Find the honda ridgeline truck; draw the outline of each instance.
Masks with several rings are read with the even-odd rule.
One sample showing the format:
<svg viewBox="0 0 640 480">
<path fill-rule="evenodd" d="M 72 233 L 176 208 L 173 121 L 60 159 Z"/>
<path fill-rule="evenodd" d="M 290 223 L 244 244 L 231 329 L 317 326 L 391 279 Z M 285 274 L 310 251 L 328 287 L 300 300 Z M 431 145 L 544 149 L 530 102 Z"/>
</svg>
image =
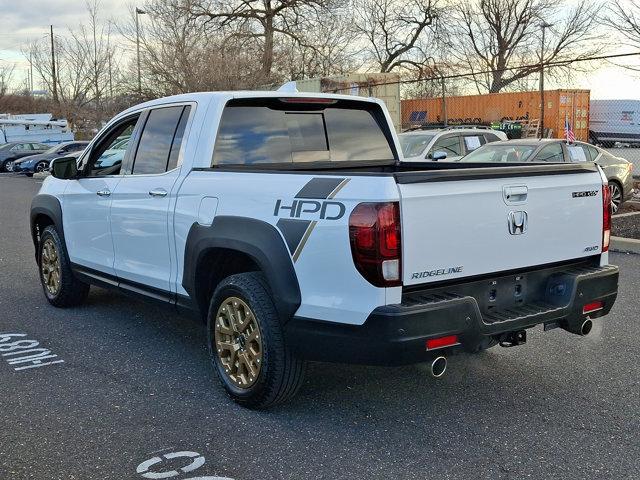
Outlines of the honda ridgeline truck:
<svg viewBox="0 0 640 480">
<path fill-rule="evenodd" d="M 429 362 L 433 376 L 443 375 L 448 355 L 525 343 L 527 329 L 538 325 L 586 335 L 594 319 L 609 312 L 617 296 L 618 268 L 609 264 L 610 202 L 606 179 L 595 163 L 537 164 L 401 163 L 401 151 L 388 113 L 380 100 L 336 95 L 271 92 L 192 93 L 159 99 L 130 108 L 110 121 L 79 158 L 58 158 L 31 207 L 31 227 L 44 294 L 52 306 L 69 307 L 83 303 L 92 284 L 199 313 L 206 323 L 212 362 L 223 387 L 237 403 L 259 409 L 290 398 L 300 386 L 306 360 L 385 365 Z"/>
</svg>

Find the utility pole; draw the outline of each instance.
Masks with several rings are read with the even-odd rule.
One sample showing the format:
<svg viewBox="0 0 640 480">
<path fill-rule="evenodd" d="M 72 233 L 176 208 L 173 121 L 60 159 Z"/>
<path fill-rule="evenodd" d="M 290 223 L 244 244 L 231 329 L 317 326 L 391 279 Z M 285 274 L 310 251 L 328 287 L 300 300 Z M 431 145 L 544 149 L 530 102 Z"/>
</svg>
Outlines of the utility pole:
<svg viewBox="0 0 640 480">
<path fill-rule="evenodd" d="M 448 125 L 448 116 L 446 99 L 445 80 L 444 76 L 441 77 L 442 99 L 442 105 L 444 125 L 446 128 Z"/>
<path fill-rule="evenodd" d="M 55 55 L 54 37 L 53 30 L 53 25 L 50 25 L 50 32 L 51 50 L 52 72 L 52 92 L 53 100 L 55 104 L 59 104 L 59 101 L 57 87 L 56 64 Z"/>
<path fill-rule="evenodd" d="M 137 71 L 138 79 L 137 77 L 138 85 L 138 95 L 141 99 L 142 96 L 141 75 L 140 43 L 139 20 L 139 15 L 143 15 L 147 13 L 140 8 L 136 7 L 135 11 L 136 35 L 137 59 Z"/>
<path fill-rule="evenodd" d="M 548 23 L 543 21 L 541 25 L 542 31 L 542 37 L 540 59 L 540 103 L 541 101 L 540 115 L 539 130 L 540 128 L 539 138 L 544 138 L 544 125 L 545 105 L 544 82 L 544 60 L 545 38 L 545 29 L 551 27 L 552 25 Z"/>
<path fill-rule="evenodd" d="M 33 81 L 33 64 L 32 51 L 30 51 L 29 54 L 29 66 L 30 64 L 29 71 L 29 81 L 30 95 L 33 95 L 34 88 Z"/>
<path fill-rule="evenodd" d="M 53 29 L 53 25 L 50 25 L 50 34 L 51 50 L 52 72 L 52 92 L 53 100 L 55 104 L 59 104 L 58 92 L 57 87 L 56 61 L 55 56 L 55 49 Z"/>
</svg>

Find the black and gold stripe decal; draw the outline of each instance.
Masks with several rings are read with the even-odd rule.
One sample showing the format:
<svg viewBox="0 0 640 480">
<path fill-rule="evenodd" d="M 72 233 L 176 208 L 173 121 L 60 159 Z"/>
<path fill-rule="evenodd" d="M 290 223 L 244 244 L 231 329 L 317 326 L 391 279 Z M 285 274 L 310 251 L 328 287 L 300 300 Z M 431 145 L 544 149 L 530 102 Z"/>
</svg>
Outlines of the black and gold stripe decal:
<svg viewBox="0 0 640 480">
<path fill-rule="evenodd" d="M 294 262 L 296 262 L 318 222 L 316 221 L 298 219 L 280 218 L 275 226 L 281 231 Z M 347 178 L 337 178 L 315 177 L 305 184 L 299 192 L 295 195 L 294 199 L 316 199 L 320 200 L 333 199 L 344 186 L 351 180 Z"/>
</svg>

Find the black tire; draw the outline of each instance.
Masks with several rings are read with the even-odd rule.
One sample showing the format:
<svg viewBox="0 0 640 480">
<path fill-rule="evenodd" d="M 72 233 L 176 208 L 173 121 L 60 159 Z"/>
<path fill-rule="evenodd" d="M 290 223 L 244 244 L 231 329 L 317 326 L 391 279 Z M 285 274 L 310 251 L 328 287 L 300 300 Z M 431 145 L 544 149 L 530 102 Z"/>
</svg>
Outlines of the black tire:
<svg viewBox="0 0 640 480">
<path fill-rule="evenodd" d="M 48 168 L 48 163 L 47 161 L 43 161 L 38 163 L 37 163 L 34 168 L 34 173 L 40 173 L 46 171 Z"/>
<path fill-rule="evenodd" d="M 300 387 L 304 378 L 305 362 L 294 356 L 285 343 L 282 326 L 273 301 L 269 288 L 263 275 L 257 271 L 229 276 L 223 280 L 216 289 L 212 297 L 207 317 L 208 343 L 212 362 L 219 379 L 227 393 L 235 402 L 247 408 L 262 409 L 286 401 L 294 396 Z M 224 301 L 232 297 L 237 297 L 249 306 L 258 325 L 261 338 L 262 365 L 253 384 L 244 388 L 235 385 L 226 373 L 216 346 L 215 332 L 218 310 Z"/>
<path fill-rule="evenodd" d="M 56 307 L 63 308 L 77 306 L 83 303 L 86 299 L 90 289 L 89 285 L 77 279 L 73 274 L 66 249 L 59 235 L 54 226 L 47 226 L 40 235 L 40 242 L 38 248 L 38 260 L 39 274 L 44 293 L 50 304 Z M 49 291 L 46 285 L 45 275 L 43 271 L 43 251 L 48 241 L 52 242 L 58 259 L 59 267 L 59 284 L 57 290 L 54 292 Z"/>
<path fill-rule="evenodd" d="M 7 159 L 1 162 L 0 163 L 0 172 L 7 172 L 7 171 L 6 167 L 7 163 L 11 160 Z"/>
</svg>

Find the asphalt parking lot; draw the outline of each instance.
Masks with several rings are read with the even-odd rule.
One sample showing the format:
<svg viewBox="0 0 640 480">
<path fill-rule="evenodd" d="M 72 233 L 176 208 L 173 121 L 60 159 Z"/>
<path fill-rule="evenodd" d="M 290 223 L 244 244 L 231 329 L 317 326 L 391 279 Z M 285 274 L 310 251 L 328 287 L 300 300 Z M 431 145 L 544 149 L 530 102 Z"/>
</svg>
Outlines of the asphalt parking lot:
<svg viewBox="0 0 640 480">
<path fill-rule="evenodd" d="M 527 345 L 509 349 L 496 347 L 485 354 L 451 357 L 447 374 L 440 380 L 430 379 L 424 366 L 388 368 L 311 364 L 301 393 L 290 403 L 265 412 L 248 411 L 233 404 L 218 386 L 206 352 L 204 329 L 196 320 L 93 287 L 87 305 L 71 310 L 58 310 L 48 305 L 39 285 L 28 225 L 29 202 L 39 187 L 40 180 L 0 174 L 0 340 L 13 333 L 12 342 L 28 341 L 55 354 L 37 367 L 12 362 L 7 347 L 0 347 L 0 479 L 124 479 L 169 478 L 180 480 L 225 477 L 235 479 L 516 479 L 637 479 L 640 466 L 640 332 L 638 290 L 640 279 L 640 256 L 612 254 L 611 260 L 621 268 L 621 291 L 611 315 L 597 323 L 591 336 L 581 338 L 562 331 L 530 331 Z"/>
</svg>

